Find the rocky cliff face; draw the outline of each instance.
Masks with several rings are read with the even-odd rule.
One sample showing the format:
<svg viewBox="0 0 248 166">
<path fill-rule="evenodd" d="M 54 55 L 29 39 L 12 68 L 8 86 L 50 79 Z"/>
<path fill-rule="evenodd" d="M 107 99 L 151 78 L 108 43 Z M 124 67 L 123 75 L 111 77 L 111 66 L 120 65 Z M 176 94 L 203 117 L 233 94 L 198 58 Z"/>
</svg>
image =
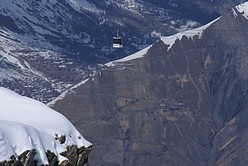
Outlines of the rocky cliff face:
<svg viewBox="0 0 248 166">
<path fill-rule="evenodd" d="M 0 7 L 0 71 L 1 76 L 0 81 L 0 85 L 13 90 L 19 93 L 39 100 L 46 103 L 66 89 L 77 83 L 81 80 L 89 76 L 98 64 L 102 64 L 127 55 L 143 48 L 157 40 L 160 34 L 166 35 L 171 34 L 203 24 L 215 18 L 219 15 L 238 2 L 233 0 L 227 2 L 219 0 L 213 1 L 197 0 L 171 1 L 155 0 L 157 1 L 144 0 L 140 1 L 106 0 L 99 1 L 93 0 L 89 1 L 85 0 L 80 1 L 70 0 L 52 0 L 28 1 L 22 0 L 16 1 L 2 0 Z M 121 49 L 112 49 L 112 37 L 116 35 L 116 27 L 121 27 L 121 35 L 124 39 L 124 47 Z"/>
<path fill-rule="evenodd" d="M 61 153 L 62 155 L 63 156 L 67 158 L 69 160 L 65 160 L 59 163 L 58 158 L 55 154 L 49 151 L 46 152 L 46 157 L 47 155 L 48 161 L 50 166 L 87 166 L 88 164 L 88 159 L 89 151 L 90 153 L 92 147 L 84 148 L 79 148 L 76 146 L 69 146 L 67 149 L 67 151 Z M 13 156 L 12 156 L 10 160 L 0 162 L 0 166 L 7 166 L 5 165 L 12 166 L 34 166 L 39 165 L 37 162 L 36 158 L 35 160 L 35 155 L 37 152 L 37 151 L 33 149 L 34 150 L 28 150 L 22 153 L 17 159 Z"/>
<path fill-rule="evenodd" d="M 53 108 L 60 111 L 71 120 L 78 129 L 84 131 L 94 145 L 94 149 L 91 154 L 91 165 L 165 165 L 221 165 L 247 165 L 247 135 L 248 128 L 246 120 L 248 115 L 247 110 L 248 73 L 247 75 L 248 61 L 247 55 L 248 49 L 247 33 L 248 21 L 236 8 L 231 12 L 227 13 L 205 30 L 200 38 L 199 31 L 192 31 L 194 37 L 186 37 L 178 38 L 172 47 L 160 40 L 153 45 L 146 53 L 143 58 L 117 63 L 111 67 L 104 67 L 93 77 L 84 84 L 76 88 L 65 96 L 63 100 L 57 101 Z"/>
</svg>

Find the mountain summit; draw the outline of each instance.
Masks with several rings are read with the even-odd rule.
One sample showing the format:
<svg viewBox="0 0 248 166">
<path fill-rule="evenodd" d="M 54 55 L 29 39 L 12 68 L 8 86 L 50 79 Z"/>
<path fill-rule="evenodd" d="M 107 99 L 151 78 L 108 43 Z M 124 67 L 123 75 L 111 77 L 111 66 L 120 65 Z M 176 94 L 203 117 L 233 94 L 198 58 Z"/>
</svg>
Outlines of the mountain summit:
<svg viewBox="0 0 248 166">
<path fill-rule="evenodd" d="M 94 76 L 73 89 L 54 103 L 53 108 L 68 117 L 76 127 L 87 135 L 94 145 L 94 150 L 90 157 L 92 165 L 209 165 L 247 165 L 248 159 L 248 145 L 247 141 L 248 133 L 247 119 L 248 115 L 248 92 L 248 59 L 247 55 L 248 49 L 247 31 L 248 27 L 248 3 L 243 3 L 202 28 L 183 32 L 172 36 L 162 38 L 146 49 L 125 59 L 114 61 L 101 68 Z"/>
</svg>

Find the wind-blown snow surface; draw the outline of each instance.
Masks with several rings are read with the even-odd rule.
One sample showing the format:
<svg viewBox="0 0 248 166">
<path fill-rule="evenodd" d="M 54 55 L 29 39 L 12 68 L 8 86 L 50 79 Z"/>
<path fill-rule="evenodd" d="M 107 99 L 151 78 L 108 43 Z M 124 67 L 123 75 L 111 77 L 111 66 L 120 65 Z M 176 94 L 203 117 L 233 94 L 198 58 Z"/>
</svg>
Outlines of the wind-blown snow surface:
<svg viewBox="0 0 248 166">
<path fill-rule="evenodd" d="M 59 154 L 64 151 L 66 151 L 66 147 L 70 145 L 76 145 L 79 147 L 88 147 L 92 144 L 86 140 L 64 116 L 56 112 L 45 105 L 44 104 L 33 99 L 21 96 L 18 94 L 5 88 L 0 87 L 0 101 L 1 105 L 0 114 L 0 161 L 7 160 L 13 155 L 17 157 L 19 155 L 25 151 L 35 149 L 37 153 L 36 157 L 39 162 L 43 164 L 49 164 L 45 152 L 49 150 L 54 153 L 58 156 L 59 161 L 63 161 L 65 158 Z M 65 135 L 66 139 L 65 143 L 61 145 L 59 141 L 55 140 L 56 135 L 60 136 Z"/>
</svg>

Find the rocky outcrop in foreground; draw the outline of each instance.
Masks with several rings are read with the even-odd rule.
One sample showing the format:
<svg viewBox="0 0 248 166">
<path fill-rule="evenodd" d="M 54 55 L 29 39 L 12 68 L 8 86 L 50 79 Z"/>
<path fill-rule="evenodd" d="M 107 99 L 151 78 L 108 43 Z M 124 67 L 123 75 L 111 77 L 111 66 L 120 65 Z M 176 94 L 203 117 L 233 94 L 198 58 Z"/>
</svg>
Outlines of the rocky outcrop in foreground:
<svg viewBox="0 0 248 166">
<path fill-rule="evenodd" d="M 67 147 L 67 151 L 61 153 L 61 155 L 67 158 L 69 160 L 65 160 L 60 163 L 59 164 L 58 158 L 55 154 L 49 151 L 46 152 L 47 157 L 49 162 L 49 166 L 87 166 L 88 164 L 88 156 L 92 148 L 92 146 L 91 146 L 87 148 L 82 147 L 78 148 L 78 147 L 74 145 Z M 28 150 L 24 152 L 16 158 L 13 155 L 9 161 L 4 161 L 0 163 L 0 166 L 33 166 L 40 165 L 36 162 L 38 161 L 35 159 L 36 150 L 32 149 L 34 150 Z"/>
<path fill-rule="evenodd" d="M 84 138 L 71 123 L 67 118 L 51 109 L 42 103 L 35 100 L 20 95 L 5 88 L 0 87 L 0 101 L 1 105 L 0 114 L 0 166 L 30 166 L 41 165 L 58 166 L 56 165 L 65 166 L 83 166 L 88 164 L 88 155 L 93 145 Z"/>
</svg>

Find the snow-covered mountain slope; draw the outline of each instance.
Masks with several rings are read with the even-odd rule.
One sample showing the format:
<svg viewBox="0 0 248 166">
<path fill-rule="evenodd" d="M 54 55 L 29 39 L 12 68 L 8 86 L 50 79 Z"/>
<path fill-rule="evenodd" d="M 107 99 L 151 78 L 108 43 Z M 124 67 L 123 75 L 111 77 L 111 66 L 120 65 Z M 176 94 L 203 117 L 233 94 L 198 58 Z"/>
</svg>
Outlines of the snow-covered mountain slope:
<svg viewBox="0 0 248 166">
<path fill-rule="evenodd" d="M 18 95 L 18 94 L 5 88 L 0 87 L 0 101 L 1 105 L 0 114 L 0 162 L 5 160 L 9 160 L 12 155 L 17 157 L 24 152 L 28 150 L 36 150 L 36 154 L 35 158 L 39 161 L 40 164 L 48 164 L 48 160 L 46 154 L 47 151 L 53 152 L 58 158 L 60 162 L 67 159 L 61 155 L 61 152 L 64 152 L 68 146 L 75 145 L 78 147 L 88 147 L 92 144 L 86 140 L 64 116 L 57 112 L 56 112 L 45 105 L 33 99 Z M 65 136 L 65 143 L 61 144 L 57 139 L 62 136 Z"/>
<path fill-rule="evenodd" d="M 104 64 L 115 59 L 122 58 L 146 47 L 154 42 L 162 35 L 168 35 L 173 34 L 179 31 L 190 29 L 198 26 L 211 20 L 221 13 L 218 7 L 224 6 L 220 0 L 208 2 L 203 0 L 199 1 L 192 0 L 176 1 L 167 1 L 159 0 L 155 1 L 145 0 L 105 0 L 101 1 L 93 0 L 68 0 L 64 1 L 54 0 L 29 1 L 23 0 L 14 1 L 2 0 L 0 6 L 0 79 L 1 85 L 9 88 L 21 94 L 46 102 L 51 100 L 67 89 L 89 76 L 94 69 L 100 64 Z M 116 35 L 116 27 L 121 27 L 120 35 L 124 38 L 124 47 L 121 49 L 112 49 L 112 37 Z M 232 5 L 239 2 L 229 1 L 224 4 Z"/>
</svg>

